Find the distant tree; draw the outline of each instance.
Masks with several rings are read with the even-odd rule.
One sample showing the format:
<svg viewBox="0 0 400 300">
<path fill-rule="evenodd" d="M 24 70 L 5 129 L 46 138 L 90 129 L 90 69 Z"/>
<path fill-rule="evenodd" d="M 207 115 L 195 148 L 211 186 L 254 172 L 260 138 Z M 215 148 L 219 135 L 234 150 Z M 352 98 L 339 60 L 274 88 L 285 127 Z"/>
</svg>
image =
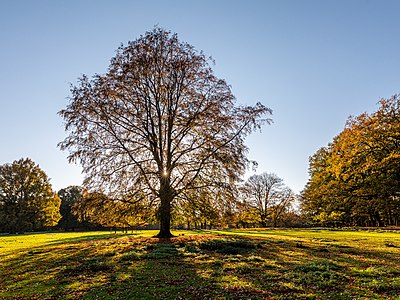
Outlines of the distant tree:
<svg viewBox="0 0 400 300">
<path fill-rule="evenodd" d="M 60 212 L 62 217 L 57 226 L 65 230 L 74 230 L 77 228 L 81 228 L 88 227 L 89 224 L 83 215 L 78 215 L 74 210 L 74 206 L 82 200 L 82 194 L 83 190 L 82 187 L 76 186 L 71 186 L 59 190 L 58 195 L 61 200 Z"/>
<path fill-rule="evenodd" d="M 13 233 L 20 232 L 37 230 L 56 225 L 60 217 L 59 209 L 60 205 L 60 199 L 52 189 L 47 176 L 30 158 L 21 159 L 10 164 L 5 164 L 0 166 L 0 231 Z"/>
<path fill-rule="evenodd" d="M 226 200 L 227 193 L 221 195 L 219 190 L 205 188 L 200 190 L 191 191 L 191 193 L 185 193 L 185 198 L 181 202 L 181 206 L 177 210 L 181 215 L 182 219 L 186 220 L 186 224 L 188 228 L 194 227 L 195 228 L 204 228 L 211 227 L 215 225 L 220 225 L 223 211 L 221 206 L 223 201 Z"/>
<path fill-rule="evenodd" d="M 151 209 L 157 206 L 160 225 L 159 237 L 170 237 L 171 211 L 182 204 L 180 196 L 186 191 L 202 189 L 206 186 L 221 187 L 239 178 L 244 172 L 249 163 L 246 157 L 247 149 L 243 141 L 248 134 L 271 120 L 263 118 L 272 111 L 259 103 L 254 106 L 235 106 L 235 99 L 228 84 L 214 75 L 210 66 L 211 60 L 188 44 L 180 42 L 176 35 L 158 27 L 138 39 L 119 48 L 105 75 L 95 75 L 91 80 L 86 76 L 81 77 L 78 85 L 71 88 L 70 104 L 59 113 L 65 120 L 69 136 L 60 144 L 61 150 L 70 150 L 69 161 L 79 161 L 86 176 L 84 185 L 94 191 L 101 190 L 113 201 L 122 201 L 127 205 L 142 202 Z"/>
<path fill-rule="evenodd" d="M 266 228 L 268 221 L 271 221 L 275 227 L 276 226 L 281 216 L 290 206 L 294 199 L 294 193 L 284 184 L 283 179 L 279 178 L 276 174 L 270 173 L 264 173 L 259 175 L 253 175 L 247 180 L 242 189 L 244 196 L 244 202 L 248 205 L 249 209 L 256 210 L 260 225 Z"/>
<path fill-rule="evenodd" d="M 291 209 L 283 214 L 282 219 L 281 217 L 280 223 L 282 227 L 289 227 L 293 228 L 300 227 L 306 227 L 310 225 L 306 215 L 301 212 L 302 211 Z"/>
<path fill-rule="evenodd" d="M 276 202 L 270 207 L 271 213 L 271 217 L 274 228 L 275 227 L 285 222 L 285 219 L 292 208 L 292 205 L 297 198 L 293 191 L 289 188 L 285 187 L 287 188 L 282 189 L 280 193 L 276 198 L 274 202 Z"/>
<path fill-rule="evenodd" d="M 252 227 L 258 227 L 260 223 L 260 219 L 258 210 L 245 201 L 243 202 L 239 201 L 237 204 L 236 217 L 236 225 L 244 228 Z"/>
</svg>

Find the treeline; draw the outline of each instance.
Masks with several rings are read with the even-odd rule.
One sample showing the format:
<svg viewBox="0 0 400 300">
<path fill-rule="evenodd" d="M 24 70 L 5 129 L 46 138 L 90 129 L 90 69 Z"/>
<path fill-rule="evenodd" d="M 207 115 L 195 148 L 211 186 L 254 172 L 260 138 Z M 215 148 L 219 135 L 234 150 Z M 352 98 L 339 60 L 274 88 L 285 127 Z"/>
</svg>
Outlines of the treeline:
<svg viewBox="0 0 400 300">
<path fill-rule="evenodd" d="M 153 199 L 148 202 L 137 199 L 138 195 L 128 195 L 119 199 L 114 199 L 100 192 L 90 192 L 79 186 L 71 186 L 62 189 L 57 193 L 52 190 L 48 176 L 30 158 L 17 160 L 12 163 L 0 165 L 0 232 L 17 233 L 52 229 L 69 231 L 103 229 L 110 228 L 127 230 L 133 228 L 157 228 L 158 220 L 158 213 L 153 202 L 158 200 Z M 217 192 L 210 186 L 197 191 L 188 191 L 182 201 L 183 205 L 175 208 L 172 217 L 172 225 L 177 228 L 200 229 L 206 229 L 220 227 L 241 227 L 294 226 L 301 224 L 301 219 L 292 207 L 297 198 L 276 174 L 267 173 L 250 177 L 246 182 L 239 185 L 226 186 L 223 193 Z"/>
<path fill-rule="evenodd" d="M 187 193 L 182 206 L 176 207 L 172 216 L 173 227 L 191 229 L 205 229 L 229 227 L 235 227 L 300 226 L 303 221 L 294 208 L 297 197 L 283 182 L 277 175 L 268 173 L 251 176 L 247 181 L 239 186 L 227 186 L 223 194 L 214 193 L 211 187 L 195 192 Z M 128 193 L 124 199 L 114 199 L 100 192 L 89 192 L 78 186 L 72 186 L 59 191 L 58 194 L 61 199 L 61 213 L 62 217 L 57 228 L 68 230 L 88 229 L 96 227 L 125 229 L 138 228 L 157 228 L 158 218 L 154 203 L 134 200 Z"/>
<path fill-rule="evenodd" d="M 370 114 L 364 113 L 356 117 L 350 117 L 344 129 L 329 145 L 318 150 L 310 159 L 309 173 L 310 178 L 302 194 L 302 207 L 304 212 L 314 224 L 341 226 L 400 226 L 400 220 L 400 96 L 396 95 L 388 99 L 382 99 L 378 110 Z"/>
</svg>

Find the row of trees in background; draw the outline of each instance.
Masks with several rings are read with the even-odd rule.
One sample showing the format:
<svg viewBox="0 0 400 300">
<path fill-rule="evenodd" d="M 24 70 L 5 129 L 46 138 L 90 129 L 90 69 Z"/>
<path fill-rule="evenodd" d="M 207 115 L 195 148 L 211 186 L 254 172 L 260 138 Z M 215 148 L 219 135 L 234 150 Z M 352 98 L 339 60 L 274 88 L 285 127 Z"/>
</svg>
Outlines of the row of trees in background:
<svg viewBox="0 0 400 300">
<path fill-rule="evenodd" d="M 400 225 L 400 96 L 396 95 L 388 99 L 382 99 L 378 110 L 371 114 L 365 113 L 349 119 L 343 131 L 326 147 L 321 148 L 311 157 L 309 170 L 310 178 L 302 194 L 302 206 L 304 211 L 313 221 L 323 225 L 372 226 L 381 226 Z"/>
<path fill-rule="evenodd" d="M 149 203 L 143 206 L 143 201 L 136 202 L 111 199 L 102 192 L 90 192 L 78 186 L 71 186 L 61 189 L 57 194 L 53 191 L 46 174 L 31 159 L 21 159 L 9 164 L 0 165 L 0 232 L 16 233 L 57 228 L 63 230 L 80 230 L 114 228 L 130 228 L 146 226 L 154 227 L 157 223 L 157 209 Z M 238 227 L 275 226 L 285 226 L 292 225 L 295 220 L 292 205 L 296 199 L 292 191 L 283 184 L 283 180 L 274 174 L 265 173 L 260 175 L 253 175 L 244 184 L 226 189 L 225 193 L 215 194 L 208 192 L 188 194 L 182 206 L 176 207 L 172 216 L 172 224 L 177 227 L 195 229 L 233 226 Z"/>
<path fill-rule="evenodd" d="M 214 194 L 193 194 L 187 198 L 183 205 L 175 208 L 172 217 L 172 224 L 176 227 L 192 229 L 204 229 L 230 226 L 243 227 L 289 226 L 298 224 L 293 206 L 296 200 L 294 193 L 283 184 L 283 180 L 274 174 L 264 173 L 264 174 L 251 176 L 246 183 L 231 189 L 222 195 Z M 59 191 L 59 195 L 62 201 L 61 208 L 62 219 L 60 220 L 59 227 L 68 230 L 73 230 L 79 228 L 92 228 L 96 225 L 117 228 L 129 228 L 147 226 L 154 227 L 157 223 L 157 210 L 151 206 L 144 206 L 139 201 L 134 204 L 120 200 L 116 201 L 99 192 L 88 192 L 77 186 L 72 186 Z"/>
</svg>

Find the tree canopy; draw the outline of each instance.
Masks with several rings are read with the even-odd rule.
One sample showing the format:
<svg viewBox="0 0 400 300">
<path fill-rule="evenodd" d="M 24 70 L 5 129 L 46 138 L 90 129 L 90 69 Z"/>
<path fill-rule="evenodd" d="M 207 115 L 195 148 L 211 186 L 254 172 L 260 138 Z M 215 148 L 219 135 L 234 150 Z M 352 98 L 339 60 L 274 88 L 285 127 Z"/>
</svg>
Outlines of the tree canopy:
<svg viewBox="0 0 400 300">
<path fill-rule="evenodd" d="M 84 74 L 76 86 L 71 87 L 70 104 L 59 114 L 64 118 L 69 135 L 60 145 L 61 149 L 69 151 L 69 161 L 77 161 L 82 165 L 85 176 L 84 185 L 91 190 L 103 192 L 111 200 L 133 205 L 140 202 L 151 208 L 157 207 L 160 224 L 159 237 L 170 237 L 171 209 L 178 207 L 193 195 L 192 191 L 202 191 L 223 189 L 235 182 L 244 172 L 250 162 L 247 158 L 247 148 L 244 142 L 246 136 L 263 124 L 271 122 L 266 116 L 272 112 L 259 102 L 254 106 L 238 106 L 229 86 L 225 81 L 216 77 L 211 67 L 213 61 L 187 43 L 180 42 L 177 36 L 158 27 L 137 39 L 119 48 L 106 73 L 102 75 L 97 74 L 90 78 Z"/>
<path fill-rule="evenodd" d="M 134 203 L 124 201 L 114 200 L 102 193 L 98 192 L 92 192 L 84 191 L 82 194 L 82 198 L 74 205 L 73 210 L 75 214 L 79 216 L 79 221 L 88 221 L 94 224 L 98 224 L 106 227 L 129 228 L 145 225 L 149 222 L 153 221 L 154 213 L 154 209 L 152 210 L 143 201 L 138 201 Z"/>
<path fill-rule="evenodd" d="M 58 191 L 58 195 L 61 199 L 60 212 L 62 217 L 59 222 L 57 227 L 69 231 L 69 230 L 73 231 L 77 229 L 93 229 L 94 227 L 98 227 L 102 224 L 97 224 L 90 218 L 89 213 L 85 208 L 84 202 L 85 204 L 84 198 L 85 192 L 83 188 L 79 186 L 69 186 Z"/>
<path fill-rule="evenodd" d="M 293 191 L 285 185 L 283 179 L 272 173 L 257 174 L 250 177 L 248 179 L 242 187 L 244 210 L 247 215 L 245 216 L 254 222 L 255 221 L 263 227 L 266 227 L 268 222 L 276 226 L 282 215 L 285 212 L 290 208 L 295 199 L 295 196 Z"/>
<path fill-rule="evenodd" d="M 56 193 L 52 189 L 47 176 L 30 158 L 16 160 L 12 163 L 6 164 L 0 166 L 0 231 L 13 233 L 20 232 L 37 230 L 56 225 L 61 216 L 59 212 L 60 200 Z"/>
<path fill-rule="evenodd" d="M 61 218 L 57 226 L 65 230 L 73 230 L 81 225 L 78 220 L 78 216 L 73 213 L 73 207 L 76 203 L 80 201 L 82 197 L 81 192 L 82 194 L 82 188 L 75 186 L 69 186 L 58 191 L 58 195 L 61 200 L 60 210 Z"/>
<path fill-rule="evenodd" d="M 382 99 L 378 110 L 371 114 L 364 113 L 356 117 L 350 117 L 344 129 L 329 145 L 318 150 L 310 159 L 310 178 L 303 193 L 303 207 L 314 219 L 324 223 L 335 222 L 348 225 L 379 226 L 390 225 L 399 225 L 400 217 L 400 96 L 395 95 L 389 99 Z"/>
</svg>

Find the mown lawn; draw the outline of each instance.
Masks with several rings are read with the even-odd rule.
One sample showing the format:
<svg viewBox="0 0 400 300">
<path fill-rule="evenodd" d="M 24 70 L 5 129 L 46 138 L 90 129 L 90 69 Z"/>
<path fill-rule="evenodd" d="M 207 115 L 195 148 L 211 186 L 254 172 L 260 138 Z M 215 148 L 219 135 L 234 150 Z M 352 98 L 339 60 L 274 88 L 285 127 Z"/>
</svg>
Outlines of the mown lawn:
<svg viewBox="0 0 400 300">
<path fill-rule="evenodd" d="M 107 232 L 65 233 L 49 233 L 0 236 L 0 299 L 400 299 L 400 233 L 392 232 L 368 231 L 294 230 L 252 230 L 208 231 L 197 232 L 185 231 L 174 232 L 176 238 L 162 241 L 152 238 L 156 231 L 137 231 L 132 234 L 115 234 Z"/>
</svg>

